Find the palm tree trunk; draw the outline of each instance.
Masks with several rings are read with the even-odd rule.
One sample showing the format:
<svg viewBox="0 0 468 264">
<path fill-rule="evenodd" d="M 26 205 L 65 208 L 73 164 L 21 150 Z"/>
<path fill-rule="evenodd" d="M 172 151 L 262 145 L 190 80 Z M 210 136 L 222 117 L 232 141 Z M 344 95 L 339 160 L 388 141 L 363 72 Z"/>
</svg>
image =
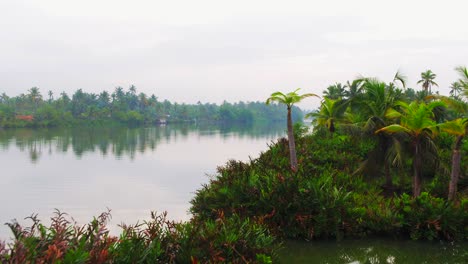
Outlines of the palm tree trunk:
<svg viewBox="0 0 468 264">
<path fill-rule="evenodd" d="M 454 201 L 457 190 L 457 185 L 460 173 L 461 152 L 460 151 L 463 136 L 458 136 L 456 140 L 452 155 L 452 164 L 451 177 L 449 185 L 448 196 L 448 200 Z"/>
<path fill-rule="evenodd" d="M 413 168 L 414 172 L 413 181 L 413 197 L 415 198 L 419 196 L 421 192 L 421 185 L 422 175 L 421 177 L 422 170 L 421 166 L 422 166 L 420 151 L 419 147 L 419 140 L 416 140 L 415 146 L 415 150 L 413 162 Z"/>
<path fill-rule="evenodd" d="M 288 138 L 290 157 L 290 163 L 292 171 L 296 172 L 297 170 L 297 159 L 296 154 L 295 141 L 294 137 L 292 120 L 291 111 L 291 107 L 288 107 L 287 120 Z"/>
<path fill-rule="evenodd" d="M 390 167 L 389 162 L 385 161 L 384 164 L 385 175 L 386 181 L 386 186 L 388 189 L 392 189 L 393 185 L 392 179 L 390 171 Z"/>
</svg>

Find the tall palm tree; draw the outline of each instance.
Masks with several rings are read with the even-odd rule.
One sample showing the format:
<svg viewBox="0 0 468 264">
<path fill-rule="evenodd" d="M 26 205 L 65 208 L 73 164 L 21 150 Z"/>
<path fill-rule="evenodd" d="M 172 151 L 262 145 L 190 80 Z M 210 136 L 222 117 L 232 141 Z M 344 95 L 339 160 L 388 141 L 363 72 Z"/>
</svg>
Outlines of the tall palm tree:
<svg viewBox="0 0 468 264">
<path fill-rule="evenodd" d="M 448 194 L 448 200 L 454 200 L 457 190 L 457 185 L 460 175 L 461 151 L 462 141 L 464 137 L 468 134 L 468 118 L 460 118 L 458 119 L 446 122 L 440 125 L 441 129 L 446 132 L 452 135 L 456 136 L 456 138 L 452 153 L 452 160 L 451 177 L 449 185 Z"/>
<path fill-rule="evenodd" d="M 364 124 L 363 129 L 366 134 L 375 135 L 376 131 L 388 125 L 389 120 L 386 116 L 387 111 L 394 106 L 399 97 L 396 91 L 395 81 L 400 81 L 404 86 L 405 82 L 404 76 L 397 72 L 393 81 L 388 84 L 373 78 L 364 78 L 362 86 L 365 94 L 361 97 L 359 113 L 364 119 Z M 392 177 L 390 171 L 391 165 L 401 163 L 401 155 L 399 148 L 395 147 L 395 138 L 388 134 L 380 133 L 376 135 L 377 139 L 377 143 L 374 149 L 370 153 L 369 157 L 360 167 L 359 171 L 363 170 L 376 173 L 383 168 L 386 181 L 385 186 L 391 190 L 393 186 Z"/>
<path fill-rule="evenodd" d="M 387 117 L 401 120 L 399 124 L 393 124 L 380 129 L 376 131 L 377 134 L 382 132 L 390 134 L 394 134 L 396 133 L 407 136 L 410 140 L 412 149 L 413 163 L 413 196 L 417 197 L 421 194 L 422 180 L 423 154 L 427 147 L 431 148 L 434 152 L 436 148 L 433 139 L 437 132 L 437 125 L 434 119 L 433 108 L 445 106 L 445 104 L 440 101 L 434 101 L 427 104 L 423 102 L 422 103 L 414 102 L 408 104 L 400 101 L 397 105 L 398 105 L 402 112 L 399 112 L 393 109 L 389 109 L 387 112 Z"/>
<path fill-rule="evenodd" d="M 277 102 L 286 105 L 287 109 L 287 124 L 288 138 L 290 157 L 290 162 L 291 168 L 295 173 L 297 170 L 297 157 L 296 152 L 294 135 L 293 131 L 292 116 L 291 114 L 293 105 L 300 102 L 305 98 L 310 97 L 320 97 L 317 95 L 312 93 L 308 93 L 300 95 L 297 92 L 301 89 L 299 88 L 294 91 L 286 94 L 279 92 L 275 92 L 270 95 L 266 102 L 267 105 L 273 102 Z"/>
<path fill-rule="evenodd" d="M 33 88 L 29 89 L 29 95 L 28 95 L 30 99 L 34 106 L 34 112 L 35 114 L 38 106 L 38 104 L 42 99 L 42 95 L 40 93 L 39 88 L 35 87 L 31 87 Z"/>
<path fill-rule="evenodd" d="M 449 93 L 451 97 L 452 97 L 459 100 L 460 99 L 459 95 L 463 92 L 463 88 L 461 84 L 458 82 L 453 82 L 450 87 L 450 89 L 451 89 Z"/>
<path fill-rule="evenodd" d="M 433 86 L 437 86 L 438 88 L 438 84 L 433 80 L 435 79 L 437 75 L 430 70 L 428 70 L 426 71 L 421 73 L 421 78 L 417 83 L 417 84 L 421 84 L 422 82 L 422 86 L 427 95 L 427 93 L 431 93 L 431 87 Z"/>
</svg>

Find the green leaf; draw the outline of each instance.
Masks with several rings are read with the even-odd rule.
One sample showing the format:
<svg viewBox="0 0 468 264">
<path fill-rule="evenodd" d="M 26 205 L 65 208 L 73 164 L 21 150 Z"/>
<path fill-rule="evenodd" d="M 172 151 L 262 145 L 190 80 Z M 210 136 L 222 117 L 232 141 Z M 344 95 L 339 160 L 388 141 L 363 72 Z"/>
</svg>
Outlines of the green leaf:
<svg viewBox="0 0 468 264">
<path fill-rule="evenodd" d="M 385 132 L 390 134 L 397 133 L 406 132 L 404 133 L 412 134 L 412 131 L 400 125 L 394 124 L 395 125 L 390 125 L 381 129 L 377 130 L 376 133 L 376 134 L 381 132 Z"/>
</svg>

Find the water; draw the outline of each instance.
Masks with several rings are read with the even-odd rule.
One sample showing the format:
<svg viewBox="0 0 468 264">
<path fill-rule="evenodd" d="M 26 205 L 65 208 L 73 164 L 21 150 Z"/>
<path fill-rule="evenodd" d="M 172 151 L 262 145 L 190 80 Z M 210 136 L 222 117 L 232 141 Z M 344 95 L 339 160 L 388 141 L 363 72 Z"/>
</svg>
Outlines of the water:
<svg viewBox="0 0 468 264">
<path fill-rule="evenodd" d="M 110 208 L 113 217 L 109 226 L 114 234 L 119 233 L 121 223 L 134 224 L 139 220 L 148 219 L 151 211 L 168 212 L 168 218 L 175 220 L 188 220 L 190 216 L 187 211 L 195 191 L 210 179 L 207 175 L 216 173 L 216 167 L 225 164 L 229 159 L 248 160 L 249 156 L 256 157 L 272 141 L 284 135 L 285 124 L 272 125 L 226 126 L 169 125 L 160 127 L 138 128 L 73 128 L 0 130 L 0 193 L 2 201 L 0 205 L 0 239 L 7 239 L 11 237 L 10 231 L 3 223 L 16 219 L 21 223 L 29 224 L 24 218 L 34 213 L 38 214 L 40 219 L 47 223 L 56 208 L 71 215 L 80 225 L 88 223 L 93 217 Z"/>
<path fill-rule="evenodd" d="M 416 263 L 420 264 L 424 263 L 429 264 L 443 264 L 468 263 L 468 242 L 459 242 L 455 243 L 435 241 L 404 241 L 389 239 L 375 239 L 356 240 L 332 241 L 305 242 L 291 241 L 286 241 L 280 255 L 281 263 L 296 263 L 339 264 L 343 263 L 362 264 L 386 264 L 403 263 L 412 264 Z"/>
</svg>

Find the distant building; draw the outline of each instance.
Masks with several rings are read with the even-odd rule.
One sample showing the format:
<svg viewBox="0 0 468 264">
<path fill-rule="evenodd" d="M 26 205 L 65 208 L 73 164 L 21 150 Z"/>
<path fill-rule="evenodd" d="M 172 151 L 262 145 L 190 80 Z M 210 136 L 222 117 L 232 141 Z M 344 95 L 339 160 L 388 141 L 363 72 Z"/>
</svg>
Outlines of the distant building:
<svg viewBox="0 0 468 264">
<path fill-rule="evenodd" d="M 31 115 L 16 115 L 16 119 L 27 121 L 33 121 L 34 117 Z"/>
</svg>

